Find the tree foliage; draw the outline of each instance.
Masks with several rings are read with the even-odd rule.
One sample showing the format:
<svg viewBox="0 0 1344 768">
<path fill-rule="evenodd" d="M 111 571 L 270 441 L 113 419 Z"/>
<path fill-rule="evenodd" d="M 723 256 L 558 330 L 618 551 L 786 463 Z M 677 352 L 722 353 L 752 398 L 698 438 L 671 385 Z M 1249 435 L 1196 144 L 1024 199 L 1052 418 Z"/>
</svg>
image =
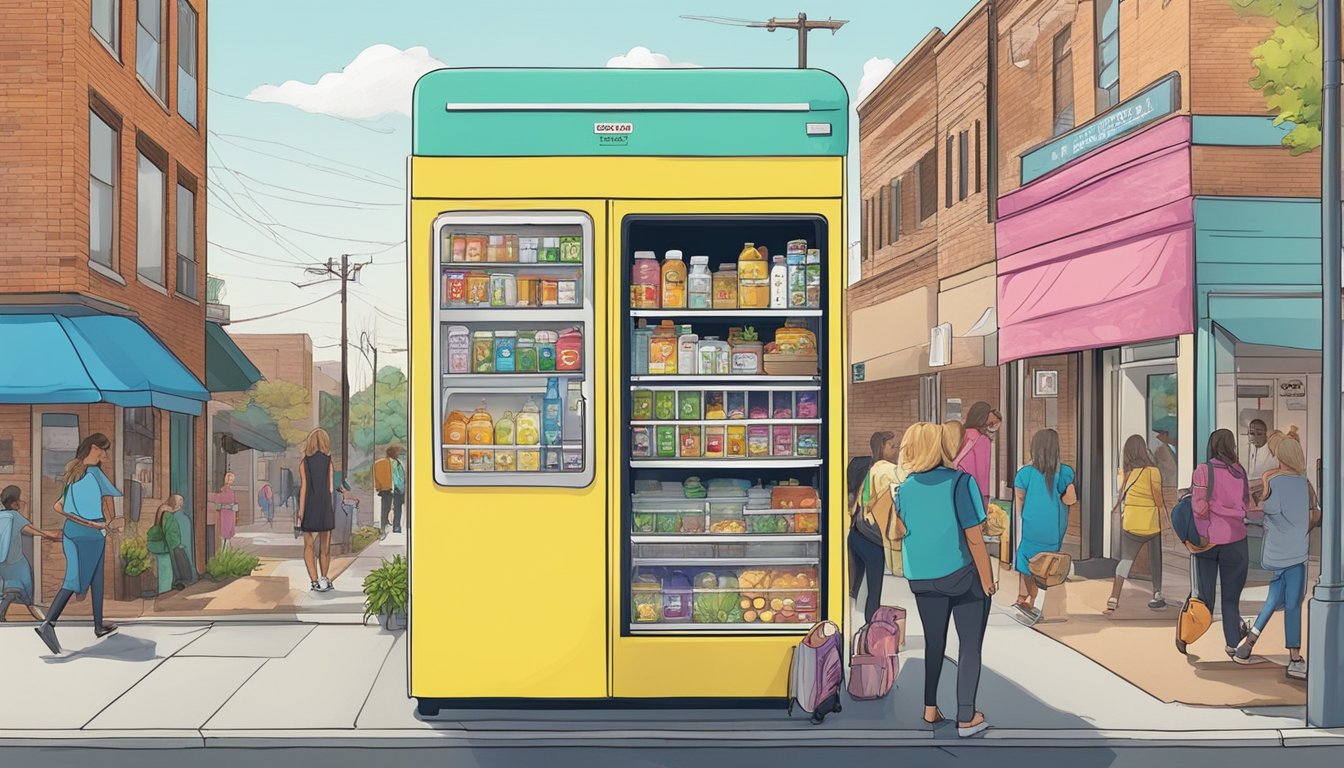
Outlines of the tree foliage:
<svg viewBox="0 0 1344 768">
<path fill-rule="evenodd" d="M 309 419 L 311 403 L 308 392 L 302 386 L 284 381 L 260 381 L 256 386 L 250 398 L 242 402 L 238 409 L 245 410 L 249 404 L 254 403 L 265 411 L 275 422 L 283 439 L 291 445 L 300 445 L 307 435 L 300 423 Z"/>
<path fill-rule="evenodd" d="M 360 452 L 373 453 L 379 448 L 395 443 L 405 446 L 407 438 L 407 406 L 408 382 L 404 372 L 397 367 L 385 366 L 378 371 L 376 399 L 377 414 L 375 423 L 374 404 L 374 391 L 372 385 L 351 396 L 351 427 L 354 448 Z"/>
<path fill-rule="evenodd" d="M 1276 113 L 1275 124 L 1292 123 L 1294 127 L 1284 138 L 1283 144 L 1295 156 L 1318 148 L 1321 142 L 1322 52 L 1317 13 L 1319 0 L 1229 0 L 1241 14 L 1271 18 L 1277 25 L 1269 37 L 1251 51 L 1252 62 L 1259 73 L 1249 84 L 1264 94 L 1267 108 Z"/>
</svg>

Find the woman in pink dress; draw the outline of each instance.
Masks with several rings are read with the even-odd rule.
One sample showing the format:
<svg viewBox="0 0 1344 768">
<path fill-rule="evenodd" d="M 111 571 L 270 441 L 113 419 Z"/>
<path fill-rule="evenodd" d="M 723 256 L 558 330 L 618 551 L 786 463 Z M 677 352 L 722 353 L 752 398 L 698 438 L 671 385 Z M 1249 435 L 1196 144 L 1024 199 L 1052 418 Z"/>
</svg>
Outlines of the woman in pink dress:
<svg viewBox="0 0 1344 768">
<path fill-rule="evenodd" d="M 981 401 L 972 405 L 967 414 L 965 422 L 965 436 L 960 450 L 956 455 L 954 463 L 956 468 L 971 475 L 975 479 L 987 510 L 991 494 L 990 473 L 993 457 L 991 435 L 999 429 L 1001 418 L 996 410 L 986 402 Z"/>
<path fill-rule="evenodd" d="M 236 523 L 238 507 L 236 496 L 232 487 L 235 479 L 234 473 L 226 470 L 221 490 L 213 496 L 219 512 L 219 534 L 226 547 L 236 533 Z"/>
</svg>

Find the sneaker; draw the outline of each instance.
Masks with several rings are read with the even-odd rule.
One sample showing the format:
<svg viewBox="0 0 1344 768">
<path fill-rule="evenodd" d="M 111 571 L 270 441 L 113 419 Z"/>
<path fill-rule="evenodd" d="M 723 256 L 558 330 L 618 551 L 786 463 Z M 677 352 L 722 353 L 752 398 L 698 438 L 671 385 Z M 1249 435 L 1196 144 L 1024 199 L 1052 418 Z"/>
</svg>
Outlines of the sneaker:
<svg viewBox="0 0 1344 768">
<path fill-rule="evenodd" d="M 318 587 L 318 591 L 324 592 L 331 591 L 333 587 L 331 581 L 326 577 L 324 576 L 319 578 Z"/>
<path fill-rule="evenodd" d="M 311 581 L 310 584 L 310 590 L 313 591 L 318 592 L 322 591 L 321 587 L 318 581 Z"/>
<path fill-rule="evenodd" d="M 45 622 L 33 629 L 53 654 L 60 655 L 62 651 L 54 630 L 54 626 Z"/>
<path fill-rule="evenodd" d="M 104 624 L 99 628 L 95 628 L 94 633 L 96 637 L 100 639 L 114 634 L 119 630 L 118 626 L 110 622 Z"/>
<path fill-rule="evenodd" d="M 1286 676 L 1291 679 L 1300 680 L 1305 680 L 1307 677 L 1307 667 L 1305 658 L 1300 658 L 1296 660 L 1290 660 L 1286 670 Z"/>
<path fill-rule="evenodd" d="M 1234 660 L 1241 662 L 1245 662 L 1251 658 L 1253 651 L 1254 642 L 1250 636 L 1246 636 L 1233 653 Z"/>
<path fill-rule="evenodd" d="M 1235 661 L 1237 660 L 1237 648 L 1226 646 L 1225 651 L 1229 658 Z"/>
<path fill-rule="evenodd" d="M 1041 620 L 1042 614 L 1033 608 L 1029 608 L 1019 605 L 1015 605 L 1013 610 L 1010 615 L 1019 623 L 1028 627 L 1032 627 Z"/>
<path fill-rule="evenodd" d="M 1148 603 L 1148 607 L 1153 610 L 1162 610 L 1166 608 L 1168 604 L 1160 593 L 1156 593 Z"/>
</svg>

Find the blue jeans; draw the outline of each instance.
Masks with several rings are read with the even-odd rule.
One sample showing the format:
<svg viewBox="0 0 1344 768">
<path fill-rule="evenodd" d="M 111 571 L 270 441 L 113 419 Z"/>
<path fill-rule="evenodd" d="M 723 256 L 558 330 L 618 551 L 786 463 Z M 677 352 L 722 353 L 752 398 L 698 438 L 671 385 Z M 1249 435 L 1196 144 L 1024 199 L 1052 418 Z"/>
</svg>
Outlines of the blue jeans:
<svg viewBox="0 0 1344 768">
<path fill-rule="evenodd" d="M 1268 597 L 1255 623 L 1257 633 L 1263 631 L 1275 611 L 1281 608 L 1284 610 L 1285 647 L 1292 649 L 1301 648 L 1302 618 L 1301 608 L 1305 597 L 1306 564 L 1302 563 L 1283 569 L 1272 571 L 1274 575 L 1269 587 Z"/>
</svg>

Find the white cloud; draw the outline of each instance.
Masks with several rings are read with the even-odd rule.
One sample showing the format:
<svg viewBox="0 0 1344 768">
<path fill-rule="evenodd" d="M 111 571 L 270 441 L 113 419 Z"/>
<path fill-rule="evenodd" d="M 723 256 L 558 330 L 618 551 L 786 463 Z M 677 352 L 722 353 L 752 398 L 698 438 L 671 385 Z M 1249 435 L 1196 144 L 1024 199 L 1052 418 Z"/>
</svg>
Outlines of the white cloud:
<svg viewBox="0 0 1344 768">
<path fill-rule="evenodd" d="M 895 62 L 889 58 L 882 58 L 872 57 L 865 62 L 856 100 L 856 104 L 860 103 L 869 96 L 895 67 Z"/>
<path fill-rule="evenodd" d="M 607 68 L 695 68 L 700 66 L 692 63 L 675 63 L 665 54 L 653 52 L 642 46 L 637 46 L 630 49 L 628 53 L 610 58 L 606 64 Z"/>
<path fill-rule="evenodd" d="M 416 82 L 424 73 L 447 66 L 443 62 L 433 57 L 425 47 L 414 47 L 403 50 L 384 44 L 376 44 L 365 49 L 340 71 L 325 74 L 314 84 L 290 81 L 278 86 L 269 84 L 258 86 L 247 96 L 248 100 L 284 104 L 312 113 L 355 119 L 371 119 L 394 113 L 410 117 L 412 92 Z"/>
</svg>

